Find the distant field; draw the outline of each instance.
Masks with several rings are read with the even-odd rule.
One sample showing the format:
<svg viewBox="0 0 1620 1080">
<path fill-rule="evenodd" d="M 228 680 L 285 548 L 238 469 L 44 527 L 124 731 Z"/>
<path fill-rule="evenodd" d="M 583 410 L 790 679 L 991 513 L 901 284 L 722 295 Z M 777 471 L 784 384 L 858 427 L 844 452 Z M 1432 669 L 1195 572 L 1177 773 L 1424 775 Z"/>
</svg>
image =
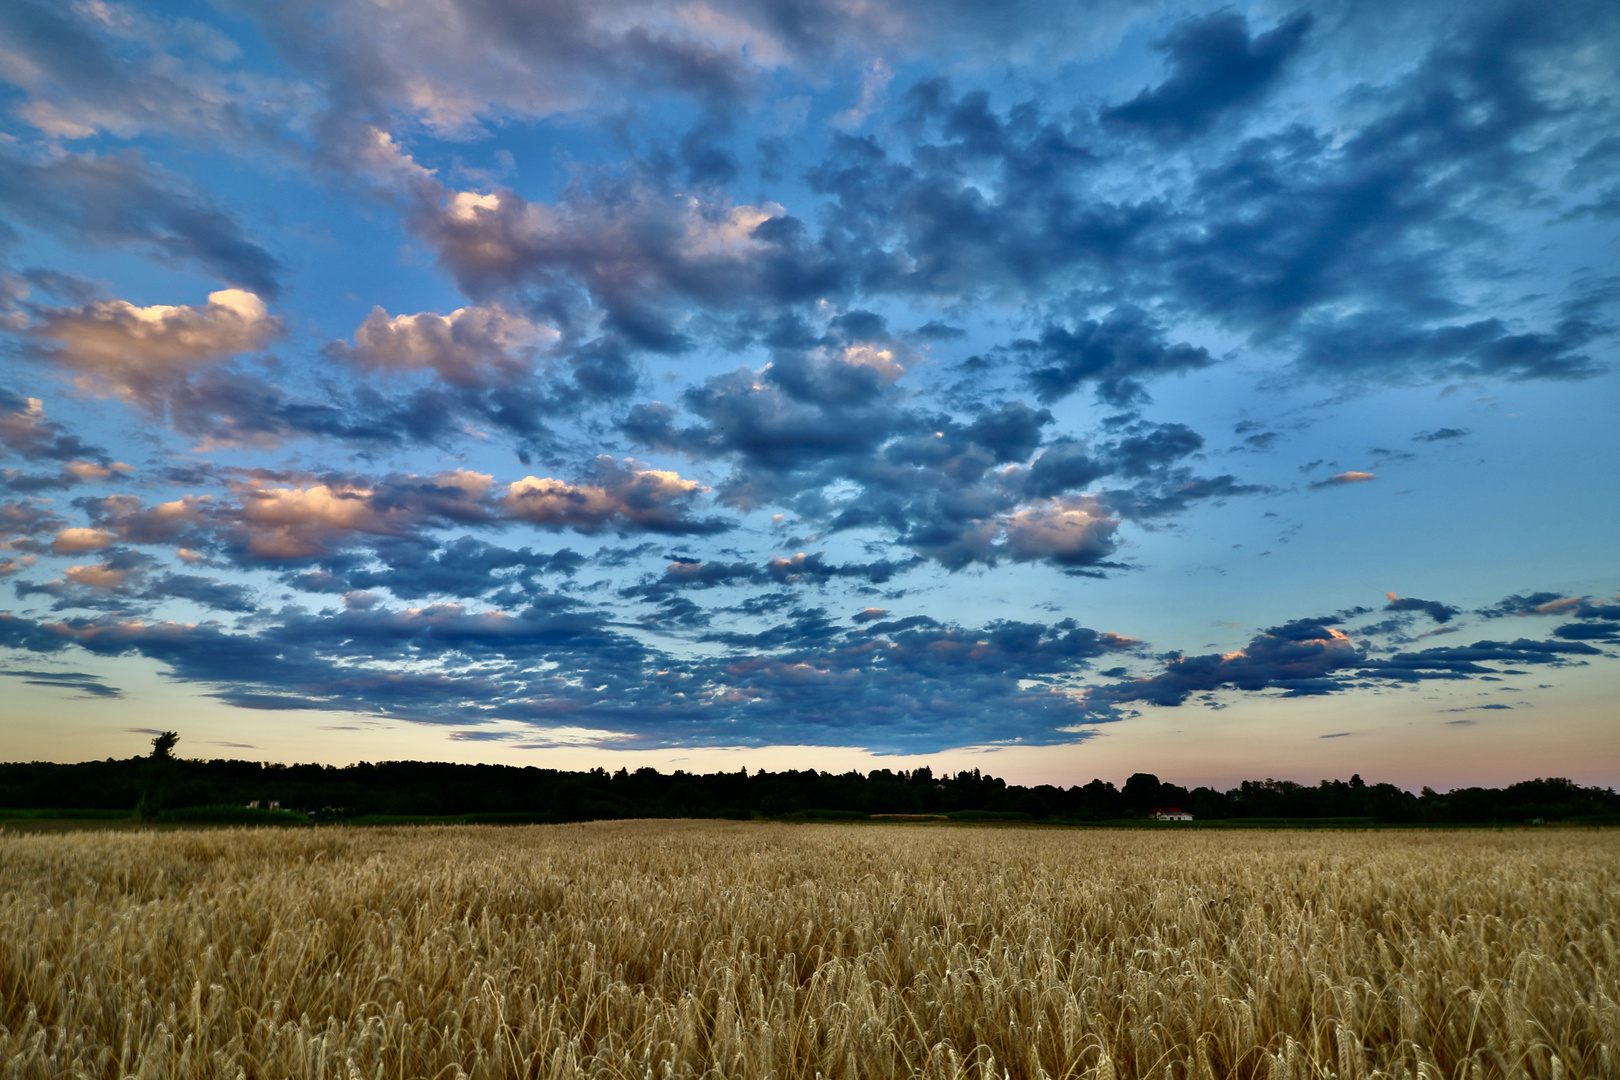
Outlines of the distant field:
<svg viewBox="0 0 1620 1080">
<path fill-rule="evenodd" d="M 1060 1078 L 1542 1078 L 1620 1077 L 1620 834 L 1612 831 L 1414 832 L 1204 832 L 798 826 L 735 822 L 607 822 L 560 826 L 178 831 L 0 835 L 0 1077 L 501 1077 Z"/>
</svg>

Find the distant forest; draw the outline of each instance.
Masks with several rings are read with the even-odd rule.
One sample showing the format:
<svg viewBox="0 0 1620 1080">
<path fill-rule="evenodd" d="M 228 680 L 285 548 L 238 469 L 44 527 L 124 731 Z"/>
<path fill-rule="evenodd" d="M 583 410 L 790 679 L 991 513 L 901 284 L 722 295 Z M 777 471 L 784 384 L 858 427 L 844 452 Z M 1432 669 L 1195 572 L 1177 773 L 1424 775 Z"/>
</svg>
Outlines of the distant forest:
<svg viewBox="0 0 1620 1080">
<path fill-rule="evenodd" d="M 648 768 L 567 772 L 544 768 L 405 761 L 334 766 L 269 764 L 236 760 L 191 760 L 173 756 L 174 737 L 159 737 L 150 756 L 68 764 L 0 763 L 0 809 L 69 808 L 186 820 L 186 808 L 243 807 L 252 802 L 305 811 L 318 820 L 476 815 L 487 820 L 573 821 L 650 817 L 852 817 L 875 814 L 947 814 L 964 817 L 1098 822 L 1146 818 L 1157 808 L 1178 807 L 1203 820 L 1357 818 L 1380 823 L 1472 823 L 1595 820 L 1620 816 L 1620 793 L 1560 779 L 1529 780 L 1500 789 L 1469 788 L 1415 795 L 1390 783 L 1365 784 L 1359 776 L 1310 786 L 1283 780 L 1250 780 L 1228 790 L 1177 787 L 1146 773 L 1133 774 L 1121 789 L 1101 779 L 1070 787 L 1014 785 L 976 770 L 936 776 L 927 768 L 833 774 L 812 770 L 697 774 Z"/>
</svg>

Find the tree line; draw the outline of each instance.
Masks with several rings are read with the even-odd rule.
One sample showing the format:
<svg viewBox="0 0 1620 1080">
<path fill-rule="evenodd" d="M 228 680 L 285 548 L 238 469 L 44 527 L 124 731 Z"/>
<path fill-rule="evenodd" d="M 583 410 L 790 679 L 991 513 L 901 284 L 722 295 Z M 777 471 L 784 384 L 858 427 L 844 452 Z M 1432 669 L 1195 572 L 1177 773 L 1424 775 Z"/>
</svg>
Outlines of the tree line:
<svg viewBox="0 0 1620 1080">
<path fill-rule="evenodd" d="M 1358 776 L 1311 785 L 1276 779 L 1248 781 L 1228 790 L 1161 783 L 1153 774 L 1136 773 L 1121 788 L 1097 778 L 1082 786 L 1016 785 L 976 770 L 936 776 L 929 767 L 834 774 L 813 770 L 662 773 L 652 768 L 576 771 L 488 764 L 398 761 L 338 766 L 179 758 L 172 753 L 178 737 L 166 731 L 148 756 L 66 764 L 40 762 L 0 764 L 0 809 L 67 808 L 105 811 L 124 810 L 150 818 L 194 808 L 278 804 L 330 820 L 370 816 L 491 815 L 544 822 L 645 817 L 850 817 L 875 814 L 935 814 L 1087 822 L 1146 818 L 1157 808 L 1178 807 L 1200 820 L 1280 819 L 1358 819 L 1382 823 L 1471 823 L 1590 820 L 1620 815 L 1620 794 L 1609 788 L 1583 787 L 1565 779 L 1533 779 L 1500 788 L 1407 791 L 1389 783 L 1367 784 Z"/>
</svg>

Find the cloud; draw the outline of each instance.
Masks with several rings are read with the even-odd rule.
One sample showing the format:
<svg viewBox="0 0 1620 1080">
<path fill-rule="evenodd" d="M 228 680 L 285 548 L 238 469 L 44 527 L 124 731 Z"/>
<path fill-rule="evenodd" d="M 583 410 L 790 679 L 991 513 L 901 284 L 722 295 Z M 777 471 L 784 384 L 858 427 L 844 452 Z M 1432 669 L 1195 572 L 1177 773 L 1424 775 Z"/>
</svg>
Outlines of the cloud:
<svg viewBox="0 0 1620 1080">
<path fill-rule="evenodd" d="M 64 489 L 90 482 L 121 478 L 135 470 L 126 463 L 112 461 L 102 448 L 85 442 L 58 422 L 47 419 L 42 399 L 21 396 L 0 387 L 0 452 L 31 462 L 56 462 L 58 467 L 55 473 L 30 473 L 15 469 L 0 469 L 0 488 L 21 494 L 30 494 L 53 489 Z"/>
<path fill-rule="evenodd" d="M 1429 431 L 1421 432 L 1413 437 L 1412 441 L 1431 442 L 1437 442 L 1455 440 L 1465 437 L 1471 433 L 1468 429 L 1444 427 Z"/>
<path fill-rule="evenodd" d="M 551 553 L 536 552 L 529 548 L 510 549 L 487 543 L 469 535 L 438 545 L 415 537 L 395 543 L 379 542 L 372 549 L 381 566 L 353 565 L 361 560 L 350 558 L 327 560 L 322 568 L 286 578 L 289 583 L 310 591 L 334 593 L 385 588 L 398 598 L 410 600 L 439 596 L 463 598 L 480 597 L 495 593 L 532 593 L 540 589 L 535 578 L 541 574 L 574 575 L 585 563 L 585 557 L 567 547 Z"/>
<path fill-rule="evenodd" d="M 63 574 L 74 583 L 96 589 L 109 590 L 123 585 L 130 572 L 111 563 L 93 565 L 69 566 Z"/>
<path fill-rule="evenodd" d="M 209 496 L 187 496 L 148 508 L 135 496 L 114 496 L 84 501 L 93 524 L 133 543 L 183 545 L 192 549 L 221 548 L 250 563 L 315 559 L 361 538 L 409 536 L 426 527 L 455 522 L 493 521 L 486 499 L 494 480 L 486 475 L 456 471 L 429 477 L 403 476 L 380 480 L 334 477 L 281 484 L 264 477 L 251 477 L 229 484 L 234 502 Z"/>
<path fill-rule="evenodd" d="M 1620 642 L 1620 600 L 1595 601 L 1588 597 L 1567 597 L 1553 592 L 1538 592 L 1527 595 L 1512 595 L 1488 607 L 1480 609 L 1475 613 L 1493 619 L 1508 616 L 1529 617 L 1544 616 L 1575 619 L 1554 630 L 1554 637 L 1567 641 Z"/>
<path fill-rule="evenodd" d="M 106 685 L 98 676 L 79 672 L 61 672 L 26 670 L 0 670 L 0 676 L 20 678 L 28 685 L 74 690 L 86 696 L 105 698 L 119 698 L 123 696 L 118 688 Z"/>
<path fill-rule="evenodd" d="M 105 452 L 71 434 L 60 423 L 46 419 L 43 402 L 40 398 L 24 397 L 0 387 L 0 447 L 28 461 L 81 462 L 86 465 L 107 461 Z"/>
<path fill-rule="evenodd" d="M 676 426 L 677 410 L 659 403 L 632 406 L 621 428 L 632 441 L 651 448 L 681 452 L 698 459 L 732 458 L 738 471 L 718 489 L 721 499 L 745 509 L 828 482 L 841 466 L 847 468 L 868 457 L 891 436 L 922 422 L 903 409 L 883 372 L 869 365 L 847 362 L 842 354 L 781 356 L 760 373 L 745 369 L 710 378 L 683 393 L 682 404 L 706 423 L 682 428 Z"/>
<path fill-rule="evenodd" d="M 703 489 L 696 481 L 684 479 L 674 472 L 647 468 L 630 458 L 620 462 L 607 455 L 599 455 L 590 466 L 587 483 L 573 484 L 550 478 L 529 476 L 508 485 L 498 504 L 506 518 L 552 529 L 567 527 L 590 534 L 608 529 L 679 534 L 715 533 L 730 528 L 729 522 L 714 518 L 699 520 L 687 516 L 692 499 Z"/>
<path fill-rule="evenodd" d="M 1298 620 L 1270 629 L 1252 639 L 1247 647 L 1231 653 L 1172 658 L 1158 675 L 1089 690 L 1085 700 L 1094 705 L 1114 705 L 1138 701 L 1170 706 L 1180 705 L 1192 694 L 1229 686 L 1248 691 L 1279 687 L 1294 696 L 1323 693 L 1335 687 L 1332 677 L 1343 669 L 1357 667 L 1365 656 L 1344 631 L 1312 620 Z"/>
<path fill-rule="evenodd" d="M 452 519 L 484 517 L 481 501 L 493 481 L 487 475 L 455 472 L 421 482 L 412 477 L 398 486 L 370 486 L 361 481 L 330 480 L 301 486 L 275 486 L 258 480 L 233 485 L 240 505 L 219 510 L 213 518 L 247 558 L 262 561 L 298 560 L 321 556 L 359 536 L 386 537 L 404 536 L 435 520 L 434 510 L 451 509 Z M 435 507 L 411 496 L 425 494 L 431 485 Z"/>
<path fill-rule="evenodd" d="M 445 191 L 438 202 L 419 204 L 411 220 L 467 295 L 483 298 L 519 288 L 535 288 L 566 329 L 574 319 L 570 291 L 581 290 L 602 310 L 606 328 L 637 347 L 670 353 L 687 347 L 666 305 L 680 299 L 722 309 L 760 298 L 812 299 L 817 291 L 812 281 L 795 280 L 790 224 L 780 204 L 738 205 L 630 182 L 606 182 L 604 191 L 570 187 L 556 205 L 530 201 L 508 188 L 487 194 Z"/>
<path fill-rule="evenodd" d="M 1180 706 L 1193 694 L 1229 688 L 1250 692 L 1279 688 L 1288 697 L 1330 694 L 1355 689 L 1359 680 L 1372 679 L 1405 682 L 1498 675 L 1501 669 L 1484 666 L 1491 663 L 1562 665 L 1571 658 L 1601 655 L 1600 650 L 1579 642 L 1518 640 L 1508 642 L 1481 640 L 1465 646 L 1447 646 L 1395 653 L 1386 658 L 1376 657 L 1331 623 L 1336 619 L 1300 619 L 1264 630 L 1243 648 L 1229 653 L 1191 656 L 1172 654 L 1159 674 L 1086 689 L 1082 695 L 1087 704 L 1097 709 L 1135 702 L 1147 702 L 1163 706 Z"/>
<path fill-rule="evenodd" d="M 72 544 L 53 544 L 52 551 L 59 554 L 87 551 L 106 551 L 101 563 L 70 565 L 61 572 L 63 576 L 40 585 L 21 580 L 13 587 L 20 598 L 38 594 L 54 597 L 53 611 L 87 609 L 126 613 L 143 610 L 151 604 L 169 600 L 186 600 L 206 609 L 246 613 L 256 610 L 256 598 L 252 588 L 203 576 L 176 573 L 161 569 L 158 558 L 127 548 L 107 548 L 98 536 L 94 545 L 77 548 Z M 95 530 L 68 530 L 88 533 Z"/>
<path fill-rule="evenodd" d="M 608 10 L 570 0 L 544 0 L 543 4 L 446 0 L 420 4 L 387 20 L 378 20 L 370 5 L 354 0 L 323 4 L 299 0 L 288 3 L 249 3 L 245 8 L 258 22 L 259 30 L 293 69 L 326 88 L 327 111 L 317 126 L 330 154 L 336 155 L 357 140 L 374 117 L 396 114 L 442 137 L 459 138 L 478 133 L 485 124 L 516 118 L 531 120 L 580 109 L 610 92 L 681 95 L 722 110 L 743 99 L 753 77 L 743 46 L 747 41 L 772 56 L 771 36 L 743 8 L 741 21 L 704 7 L 685 15 L 663 8 Z M 715 23 L 742 31 L 741 38 L 725 32 L 714 38 Z M 714 21 L 706 24 L 699 12 L 708 12 Z"/>
<path fill-rule="evenodd" d="M 1416 370 L 1432 377 L 1577 380 L 1587 378 L 1604 369 L 1586 349 L 1603 335 L 1601 328 L 1585 317 L 1564 317 L 1549 330 L 1513 332 L 1501 318 L 1431 327 L 1404 325 L 1378 312 L 1359 317 L 1309 323 L 1304 329 L 1305 348 L 1299 361 L 1308 368 L 1340 375 L 1372 370 L 1397 374 Z"/>
<path fill-rule="evenodd" d="M 1328 477 L 1324 480 L 1312 482 L 1309 486 L 1313 491 L 1324 488 L 1344 486 L 1372 481 L 1377 479 L 1376 475 L 1370 472 L 1348 471 Z"/>
<path fill-rule="evenodd" d="M 1076 172 L 1096 159 L 1059 123 L 1025 113 L 1016 123 L 991 114 L 979 93 L 951 103 L 942 83 L 928 83 L 922 96 L 928 121 L 941 124 L 941 143 L 885 148 L 873 137 L 834 136 L 829 152 L 807 175 L 815 193 L 828 199 L 822 246 L 844 253 L 843 278 L 871 295 L 887 294 L 947 302 L 986 299 L 1013 301 L 1042 296 L 1051 282 L 1076 281 L 1126 252 L 1161 213 L 1157 208 L 1128 206 L 1102 196 L 1078 198 L 1070 186 Z M 986 171 L 999 175 L 987 192 L 967 178 Z"/>
<path fill-rule="evenodd" d="M 113 534 L 104 530 L 88 528 L 67 528 L 59 531 L 51 543 L 51 552 L 59 554 L 99 550 L 112 546 L 116 538 Z"/>
<path fill-rule="evenodd" d="M 1151 425 L 1135 424 L 1112 446 L 1110 456 L 1114 472 L 1123 477 L 1133 479 L 1149 476 L 1200 450 L 1204 444 L 1203 437 L 1185 425 L 1177 423 Z"/>
<path fill-rule="evenodd" d="M 1414 598 L 1399 598 L 1395 593 L 1391 592 L 1387 594 L 1388 602 L 1383 610 L 1395 612 L 1415 611 L 1425 613 L 1437 623 L 1446 623 L 1459 614 L 1460 609 L 1437 601 L 1425 600 Z"/>
<path fill-rule="evenodd" d="M 74 374 L 82 388 L 116 395 L 153 412 L 163 411 L 189 374 L 243 353 L 262 350 L 283 331 L 281 320 L 269 315 L 263 301 L 253 293 L 235 288 L 211 292 L 205 306 L 153 305 L 141 308 L 122 300 L 105 300 L 70 308 L 44 308 L 26 330 L 34 339 L 53 343 L 42 347 L 41 355 Z"/>
<path fill-rule="evenodd" d="M 1203 478 L 1175 465 L 1204 445 L 1202 437 L 1184 425 L 1134 422 L 1117 429 L 1118 438 L 1091 448 L 1072 439 L 1058 441 L 1037 454 L 1052 413 L 1016 401 L 981 407 L 967 419 L 910 410 L 879 374 L 839 356 L 782 350 L 766 369 L 713 377 L 683 394 L 683 405 L 706 422 L 682 428 L 675 408 L 657 403 L 633 406 L 620 428 L 635 442 L 657 449 L 733 461 L 734 473 L 717 486 L 717 497 L 745 510 L 776 501 L 835 530 L 892 529 L 897 542 L 956 571 L 974 563 L 1041 558 L 1065 568 L 1098 563 L 1113 551 L 1117 514 L 1145 518 L 1178 513 L 1194 501 L 1258 491 L 1229 477 Z M 1111 474 L 1137 484 L 1081 498 L 1077 490 Z M 824 491 L 843 480 L 859 490 L 829 498 Z"/>
<path fill-rule="evenodd" d="M 1006 621 L 979 628 L 901 625 L 839 631 L 813 610 L 761 637 L 783 643 L 786 651 L 759 652 L 742 643 L 721 658 L 682 658 L 648 649 L 605 625 L 602 616 L 572 600 L 540 597 L 534 606 L 512 613 L 445 604 L 399 609 L 377 604 L 315 614 L 286 611 L 259 622 L 254 632 L 230 632 L 217 623 L 185 624 L 110 616 L 45 623 L 0 613 L 0 643 L 50 654 L 75 645 L 102 657 L 134 652 L 166 664 L 177 678 L 204 686 L 225 702 L 251 708 L 338 710 L 439 724 L 481 724 L 497 718 L 529 725 L 538 739 L 560 725 L 589 728 L 598 746 L 647 748 L 676 745 L 864 745 L 880 752 L 927 752 L 951 746 L 1015 742 L 1042 744 L 1073 741 L 1073 725 L 1107 719 L 1089 714 L 1063 687 L 1098 658 L 1138 648 L 1131 639 L 1078 626 L 1070 619 L 1052 625 Z"/>
<path fill-rule="evenodd" d="M 808 179 L 829 202 L 823 243 L 836 239 L 862 290 L 959 302 L 994 299 L 1114 309 L 1098 323 L 1049 319 L 1051 358 L 1043 360 L 1040 339 L 1026 344 L 1042 394 L 1057 397 L 1088 377 L 1116 401 L 1141 392 L 1130 362 L 1113 361 L 1105 331 L 1121 311 L 1153 311 L 1155 319 L 1205 318 L 1265 348 L 1291 351 L 1306 374 L 1339 379 L 1425 379 L 1438 377 L 1581 378 L 1602 370 L 1594 347 L 1608 324 L 1585 298 L 1524 308 L 1524 318 L 1469 317 L 1471 283 L 1501 271 L 1483 240 L 1494 234 L 1495 208 L 1539 188 L 1544 152 L 1565 153 L 1554 124 L 1602 125 L 1593 98 L 1537 74 L 1590 34 L 1579 23 L 1613 18 L 1585 5 L 1582 16 L 1508 3 L 1452 28 L 1404 71 L 1358 90 L 1355 109 L 1322 126 L 1295 117 L 1243 139 L 1213 139 L 1167 169 L 1159 151 L 1107 144 L 1081 126 L 1028 105 L 993 113 L 980 93 L 956 96 L 942 79 L 919 82 L 908 97 L 914 116 L 912 143 L 838 137 Z M 1169 39 L 1180 51 L 1171 79 L 1124 108 L 1168 138 L 1212 124 L 1219 112 L 1277 85 L 1310 20 L 1301 16 L 1251 40 L 1240 15 L 1222 13 L 1181 26 Z M 1123 344 L 1153 372 L 1199 366 L 1209 358 L 1135 314 L 1140 324 Z M 1118 181 L 1139 175 L 1140 196 Z M 1111 383 L 1109 365 L 1126 369 Z"/>
<path fill-rule="evenodd" d="M 227 482 L 231 500 L 207 495 L 189 496 L 148 507 L 136 496 L 116 495 L 81 501 L 94 527 L 133 544 L 171 544 L 197 550 L 222 550 L 247 563 L 305 562 L 322 559 L 355 544 L 406 540 L 432 548 L 427 531 L 459 525 L 497 528 L 520 524 L 593 533 L 604 531 L 707 535 L 731 527 L 724 519 L 697 519 L 688 514 L 701 486 L 672 472 L 642 468 L 632 458 L 621 462 L 602 455 L 592 463 L 582 484 L 531 476 L 500 486 L 491 475 L 458 468 L 429 476 L 406 474 L 373 477 L 333 474 L 322 477 L 255 472 Z"/>
<path fill-rule="evenodd" d="M 1251 39 L 1245 17 L 1229 11 L 1220 11 L 1199 19 L 1187 19 L 1153 45 L 1169 57 L 1172 74 L 1155 88 L 1145 88 L 1131 101 L 1101 110 L 1103 121 L 1137 127 L 1164 138 L 1184 138 L 1208 129 L 1222 112 L 1257 101 L 1277 80 L 1288 60 L 1299 50 L 1315 19 L 1308 13 L 1296 15 L 1272 29 Z"/>
<path fill-rule="evenodd" d="M 836 563 L 827 561 L 824 552 L 800 553 L 787 557 L 771 556 L 762 564 L 740 561 L 731 562 L 678 558 L 668 564 L 661 575 L 621 589 L 619 595 L 663 602 L 685 591 L 758 584 L 823 586 L 835 581 L 854 579 L 871 584 L 883 584 L 924 562 L 920 557 L 904 560 L 880 560 L 869 563 Z M 792 598 L 794 593 L 779 594 Z"/>
<path fill-rule="evenodd" d="M 1170 658 L 1156 675 L 1088 686 L 1093 661 L 1142 649 L 1132 638 L 1081 627 L 1070 618 L 1051 625 L 1007 620 L 976 627 L 943 625 L 925 615 L 884 622 L 880 608 L 862 612 L 846 630 L 819 608 L 794 608 L 785 620 L 756 633 L 707 632 L 702 637 L 729 650 L 721 656 L 676 655 L 649 648 L 613 629 L 603 613 L 578 598 L 537 593 L 518 611 L 478 610 L 454 602 L 399 609 L 355 593 L 342 610 L 313 613 L 289 608 L 233 632 L 215 623 L 183 624 L 107 615 L 48 623 L 0 614 L 0 643 L 47 654 L 75 645 L 101 656 L 136 652 L 167 664 L 178 678 L 212 687 L 220 699 L 246 707 L 353 711 L 438 724 L 477 724 L 499 719 L 530 725 L 538 738 L 559 725 L 591 729 L 595 745 L 641 747 L 681 745 L 861 745 L 883 752 L 925 752 L 963 745 L 1066 742 L 1081 737 L 1081 727 L 1112 719 L 1121 705 L 1145 702 L 1175 707 L 1192 695 L 1228 688 L 1302 695 L 1349 691 L 1367 682 L 1470 678 L 1500 673 L 1492 664 L 1559 665 L 1601 654 L 1583 642 L 1517 639 L 1374 656 L 1326 619 L 1303 619 L 1268 629 L 1231 654 Z"/>
<path fill-rule="evenodd" d="M 1399 652 L 1384 660 L 1369 660 L 1363 667 L 1377 677 L 1406 680 L 1439 677 L 1443 678 L 1477 674 L 1496 674 L 1497 670 L 1481 666 L 1493 662 L 1520 665 L 1565 663 L 1568 656 L 1601 656 L 1601 651 L 1585 644 L 1521 639 L 1510 642 L 1483 640 L 1467 646 L 1438 647 L 1412 652 Z"/>
<path fill-rule="evenodd" d="M 1098 563 L 1113 553 L 1117 546 L 1114 537 L 1120 523 L 1094 499 L 1054 499 L 1045 503 L 1022 509 L 1002 519 L 1008 557 L 1018 561 L 1047 559 L 1059 566 L 1081 566 Z"/>
<path fill-rule="evenodd" d="M 1595 601 L 1588 597 L 1568 597 L 1554 592 L 1537 592 L 1527 595 L 1512 595 L 1475 613 L 1491 619 L 1507 616 L 1528 617 L 1544 616 L 1575 619 L 1587 624 L 1584 628 L 1580 623 L 1568 624 L 1555 632 L 1558 637 L 1570 638 L 1607 639 L 1611 630 L 1598 628 L 1604 623 L 1620 623 L 1620 600 Z"/>
<path fill-rule="evenodd" d="M 1609 623 L 1576 622 L 1563 625 L 1554 630 L 1554 636 L 1564 640 L 1579 641 L 1591 641 L 1620 642 L 1620 625 Z"/>
<path fill-rule="evenodd" d="M 1164 329 L 1138 308 L 1116 308 L 1101 321 L 1082 321 L 1071 329 L 1058 325 L 1045 326 L 1038 340 L 1019 339 L 1008 348 L 1025 355 L 1034 366 L 1027 376 L 1039 399 L 1049 403 L 1073 393 L 1083 381 L 1094 383 L 1100 400 L 1123 408 L 1144 399 L 1145 393 L 1140 380 L 1156 375 L 1206 366 L 1212 362 L 1208 350 L 1185 343 L 1169 345 Z"/>
<path fill-rule="evenodd" d="M 1093 455 L 1086 444 L 1072 439 L 1064 439 L 1053 442 L 1031 461 L 1023 476 L 1024 491 L 1033 496 L 1047 498 L 1070 491 L 1082 490 L 1097 480 L 1111 473 L 1113 464 L 1106 455 L 1100 458 Z"/>
<path fill-rule="evenodd" d="M 630 95 L 652 109 L 698 108 L 710 126 L 757 102 L 773 75 L 791 72 L 812 80 L 859 65 L 871 87 L 864 104 L 874 104 L 890 65 L 937 48 L 962 48 L 965 61 L 989 41 L 1008 57 L 1036 44 L 1042 53 L 1066 55 L 1111 32 L 1094 12 L 1054 12 L 1043 4 L 1004 5 L 992 18 L 976 4 L 895 2 L 872 5 L 840 3 L 788 4 L 725 0 L 699 5 L 648 5 L 608 8 L 572 0 L 433 0 L 382 22 L 363 0 L 252 2 L 240 6 L 289 66 L 322 91 L 323 112 L 311 125 L 322 142 L 323 156 L 340 165 L 379 116 L 448 140 L 474 137 L 510 121 L 533 122 L 561 114 L 598 113 Z"/>
<path fill-rule="evenodd" d="M 35 501 L 20 500 L 0 504 L 0 547 L 17 548 L 19 539 L 57 532 L 67 526 L 67 522 L 46 505 Z"/>
<path fill-rule="evenodd" d="M 79 246 L 129 249 L 161 264 L 196 269 L 240 289 L 273 299 L 280 293 L 281 262 L 250 238 L 242 223 L 186 183 L 147 164 L 138 153 L 131 151 L 113 155 L 65 154 L 38 165 L 0 151 L 0 203 L 13 223 L 39 229 Z"/>
<path fill-rule="evenodd" d="M 384 309 L 377 305 L 355 333 L 353 345 L 340 341 L 329 344 L 325 354 L 366 370 L 401 373 L 430 369 L 451 385 L 470 387 L 509 383 L 526 375 L 533 368 L 529 355 L 539 346 L 556 338 L 557 334 L 499 306 L 459 308 L 446 316 L 429 312 L 389 317 Z"/>
<path fill-rule="evenodd" d="M 4 53 L 3 73 L 24 99 L 13 110 L 26 122 L 53 139 L 81 139 L 105 133 L 126 139 L 149 132 L 178 132 L 192 137 L 241 142 L 261 132 L 271 118 L 282 121 L 298 112 L 297 89 L 270 79 L 233 78 L 229 69 L 242 52 L 224 33 L 192 18 L 152 18 L 129 6 L 79 5 L 17 0 L 0 12 L 0 48 Z"/>
<path fill-rule="evenodd" d="M 885 584 L 895 576 L 920 564 L 922 560 L 918 558 L 907 560 L 882 560 L 870 563 L 827 563 L 822 552 L 807 555 L 801 552 L 789 557 L 771 557 L 763 567 L 763 576 L 779 584 L 824 584 L 837 579 L 859 579 L 871 584 Z"/>
<path fill-rule="evenodd" d="M 224 358 L 236 343 L 252 349 L 281 333 L 280 319 L 256 316 L 257 308 L 244 296 L 199 307 L 135 307 L 120 301 L 89 301 L 80 307 L 34 309 L 42 318 L 25 330 L 33 356 L 63 365 L 88 390 L 110 393 L 166 416 L 172 428 L 211 447 L 247 445 L 265 448 L 295 437 L 328 437 L 366 446 L 436 441 L 459 427 L 467 414 L 525 438 L 544 433 L 536 414 L 556 408 L 554 399 L 529 387 L 500 386 L 445 394 L 443 386 L 392 400 L 372 391 L 325 402 L 298 401 L 257 375 L 234 369 Z M 61 462 L 56 473 L 0 472 L 0 485 L 22 494 L 118 477 L 135 471 L 46 417 L 43 400 L 0 389 L 0 448 L 28 460 Z"/>
<path fill-rule="evenodd" d="M 1538 592 L 1527 595 L 1514 594 L 1486 608 L 1476 611 L 1487 618 L 1497 618 L 1505 616 L 1557 615 L 1564 616 L 1581 607 L 1585 602 L 1584 598 L 1566 597 L 1559 593 L 1549 592 Z"/>
</svg>

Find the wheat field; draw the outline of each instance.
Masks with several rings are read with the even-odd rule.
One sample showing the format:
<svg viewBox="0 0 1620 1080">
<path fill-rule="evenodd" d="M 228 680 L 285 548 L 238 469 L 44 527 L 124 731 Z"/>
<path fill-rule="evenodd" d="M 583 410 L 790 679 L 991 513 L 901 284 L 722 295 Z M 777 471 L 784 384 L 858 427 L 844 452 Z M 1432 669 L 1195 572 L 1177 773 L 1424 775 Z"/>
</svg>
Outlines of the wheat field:
<svg viewBox="0 0 1620 1080">
<path fill-rule="evenodd" d="M 0 836 L 0 1074 L 7 1078 L 656 1078 L 1249 1078 L 1617 1078 L 1620 1046 L 1620 834 L 1609 832 L 1218 833 L 626 822 L 519 828 L 248 830 Z"/>
</svg>

